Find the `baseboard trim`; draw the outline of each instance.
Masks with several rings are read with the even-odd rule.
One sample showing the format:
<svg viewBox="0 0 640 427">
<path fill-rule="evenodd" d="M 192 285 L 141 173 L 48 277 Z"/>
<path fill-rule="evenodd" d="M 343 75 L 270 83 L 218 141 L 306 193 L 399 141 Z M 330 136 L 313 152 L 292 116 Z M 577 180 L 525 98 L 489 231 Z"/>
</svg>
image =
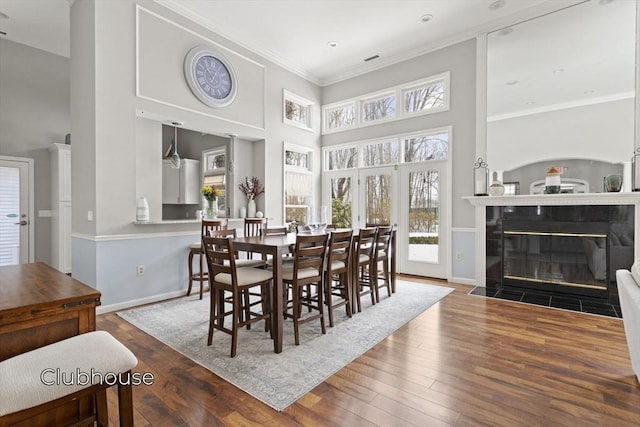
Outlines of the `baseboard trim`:
<svg viewBox="0 0 640 427">
<path fill-rule="evenodd" d="M 97 315 L 130 308 L 136 306 L 153 303 L 178 297 L 186 295 L 186 288 L 185 290 L 181 290 L 147 297 L 123 302 L 104 306 L 97 306 L 96 311 Z"/>
<path fill-rule="evenodd" d="M 466 285 L 477 286 L 476 281 L 475 279 L 466 278 L 460 277 L 452 277 L 447 281 L 454 283 Z"/>
</svg>

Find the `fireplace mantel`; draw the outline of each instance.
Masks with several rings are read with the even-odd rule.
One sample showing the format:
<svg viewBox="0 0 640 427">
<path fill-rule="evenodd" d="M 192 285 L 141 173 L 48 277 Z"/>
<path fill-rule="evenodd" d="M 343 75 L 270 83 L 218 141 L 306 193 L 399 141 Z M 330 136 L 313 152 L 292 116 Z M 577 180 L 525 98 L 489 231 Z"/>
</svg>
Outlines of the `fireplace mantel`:
<svg viewBox="0 0 640 427">
<path fill-rule="evenodd" d="M 635 229 L 634 240 L 634 259 L 638 259 L 640 252 L 640 192 L 618 192 L 616 193 L 593 193 L 559 194 L 523 195 L 509 196 L 471 196 L 462 198 L 475 207 L 476 240 L 475 245 L 475 276 L 476 286 L 486 286 L 486 208 L 492 206 L 555 206 L 578 205 L 588 206 L 595 205 L 635 205 L 634 222 Z"/>
</svg>

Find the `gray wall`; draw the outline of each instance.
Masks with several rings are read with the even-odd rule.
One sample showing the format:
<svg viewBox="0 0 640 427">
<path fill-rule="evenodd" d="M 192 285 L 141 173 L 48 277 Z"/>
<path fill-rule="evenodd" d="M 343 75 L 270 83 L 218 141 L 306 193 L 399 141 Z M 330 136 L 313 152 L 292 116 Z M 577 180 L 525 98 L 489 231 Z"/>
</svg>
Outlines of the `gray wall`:
<svg viewBox="0 0 640 427">
<path fill-rule="evenodd" d="M 69 59 L 34 48 L 0 38 L 0 155 L 34 158 L 35 194 L 35 261 L 50 262 L 50 236 L 51 231 L 50 217 L 38 217 L 39 210 L 51 210 L 50 183 L 50 160 L 48 148 L 52 143 L 63 143 L 65 135 L 70 132 L 69 90 L 70 86 L 69 69 Z"/>
</svg>

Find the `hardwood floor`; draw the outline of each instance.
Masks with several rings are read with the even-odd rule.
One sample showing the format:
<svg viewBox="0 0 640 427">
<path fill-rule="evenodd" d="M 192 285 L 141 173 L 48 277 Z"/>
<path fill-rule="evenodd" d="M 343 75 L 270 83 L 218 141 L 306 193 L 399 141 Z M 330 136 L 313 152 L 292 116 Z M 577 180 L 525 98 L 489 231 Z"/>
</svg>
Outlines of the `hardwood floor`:
<svg viewBox="0 0 640 427">
<path fill-rule="evenodd" d="M 139 360 L 136 372 L 152 372 L 155 377 L 154 385 L 133 387 L 136 426 L 345 426 L 560 426 L 640 426 L 640 386 L 632 372 L 621 320 L 469 295 L 471 287 L 443 282 L 402 277 L 411 280 L 454 287 L 455 291 L 334 375 L 282 412 L 275 411 L 111 313 L 97 316 L 98 329 L 109 331 L 135 353 Z M 109 425 L 117 426 L 117 399 L 112 387 L 109 391 Z"/>
</svg>

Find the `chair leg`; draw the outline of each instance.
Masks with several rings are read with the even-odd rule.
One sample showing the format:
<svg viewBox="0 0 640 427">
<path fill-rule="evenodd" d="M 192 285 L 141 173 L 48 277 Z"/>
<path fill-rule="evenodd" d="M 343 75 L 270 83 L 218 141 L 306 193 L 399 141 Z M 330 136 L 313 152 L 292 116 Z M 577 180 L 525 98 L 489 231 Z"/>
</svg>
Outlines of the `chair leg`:
<svg viewBox="0 0 640 427">
<path fill-rule="evenodd" d="M 235 357 L 237 351 L 238 333 L 238 327 L 240 322 L 239 318 L 240 308 L 240 297 L 242 296 L 234 291 L 233 298 L 233 312 L 232 319 L 233 317 L 232 332 L 231 357 Z"/>
<path fill-rule="evenodd" d="M 120 427 L 134 427 L 133 414 L 132 391 L 132 386 L 130 382 L 126 385 L 118 385 L 118 401 L 119 411 Z M 128 375 L 130 376 L 132 372 L 128 371 Z"/>
<path fill-rule="evenodd" d="M 96 407 L 96 419 L 98 427 L 108 427 L 108 410 L 106 392 L 106 388 L 104 388 L 95 393 Z"/>
<path fill-rule="evenodd" d="M 208 346 L 212 345 L 213 335 L 217 313 L 219 306 L 217 299 L 218 299 L 218 291 L 211 290 L 210 299 L 210 315 L 208 335 L 208 339 L 207 344 Z"/>
<path fill-rule="evenodd" d="M 322 277 L 317 284 L 317 294 L 318 302 L 317 300 L 319 315 L 320 313 L 320 318 L 322 334 L 326 334 L 326 329 L 324 313 L 324 306 L 323 295 L 324 291 Z"/>
<path fill-rule="evenodd" d="M 349 318 L 353 317 L 352 316 L 351 300 L 350 289 L 350 285 L 349 281 L 351 276 L 347 273 L 341 274 L 341 282 L 343 287 L 344 297 L 346 304 L 345 303 L 346 313 Z"/>
<path fill-rule="evenodd" d="M 301 307 L 300 302 L 301 298 L 302 288 L 295 285 L 292 286 L 293 296 L 293 319 L 294 331 L 295 345 L 300 345 L 299 334 L 299 326 L 298 324 L 300 315 Z"/>
<path fill-rule="evenodd" d="M 203 295 L 204 279 L 203 281 L 204 276 L 204 272 L 203 267 L 204 269 L 203 262 L 204 255 L 201 252 L 199 255 L 199 260 L 200 274 L 199 278 L 200 282 L 200 288 L 199 299 L 201 300 L 203 299 Z"/>
<path fill-rule="evenodd" d="M 245 320 L 249 320 L 251 315 L 250 314 L 250 295 L 248 290 L 245 290 L 241 293 L 243 293 L 244 306 L 244 310 L 239 311 L 239 321 L 241 322 Z M 246 330 L 250 330 L 251 326 L 252 325 L 248 323 L 246 326 Z"/>
<path fill-rule="evenodd" d="M 189 296 L 191 292 L 192 288 L 193 276 L 193 267 L 192 263 L 193 261 L 194 253 L 191 249 L 189 252 L 188 259 L 188 270 L 189 280 L 188 285 L 187 296 Z"/>
</svg>

